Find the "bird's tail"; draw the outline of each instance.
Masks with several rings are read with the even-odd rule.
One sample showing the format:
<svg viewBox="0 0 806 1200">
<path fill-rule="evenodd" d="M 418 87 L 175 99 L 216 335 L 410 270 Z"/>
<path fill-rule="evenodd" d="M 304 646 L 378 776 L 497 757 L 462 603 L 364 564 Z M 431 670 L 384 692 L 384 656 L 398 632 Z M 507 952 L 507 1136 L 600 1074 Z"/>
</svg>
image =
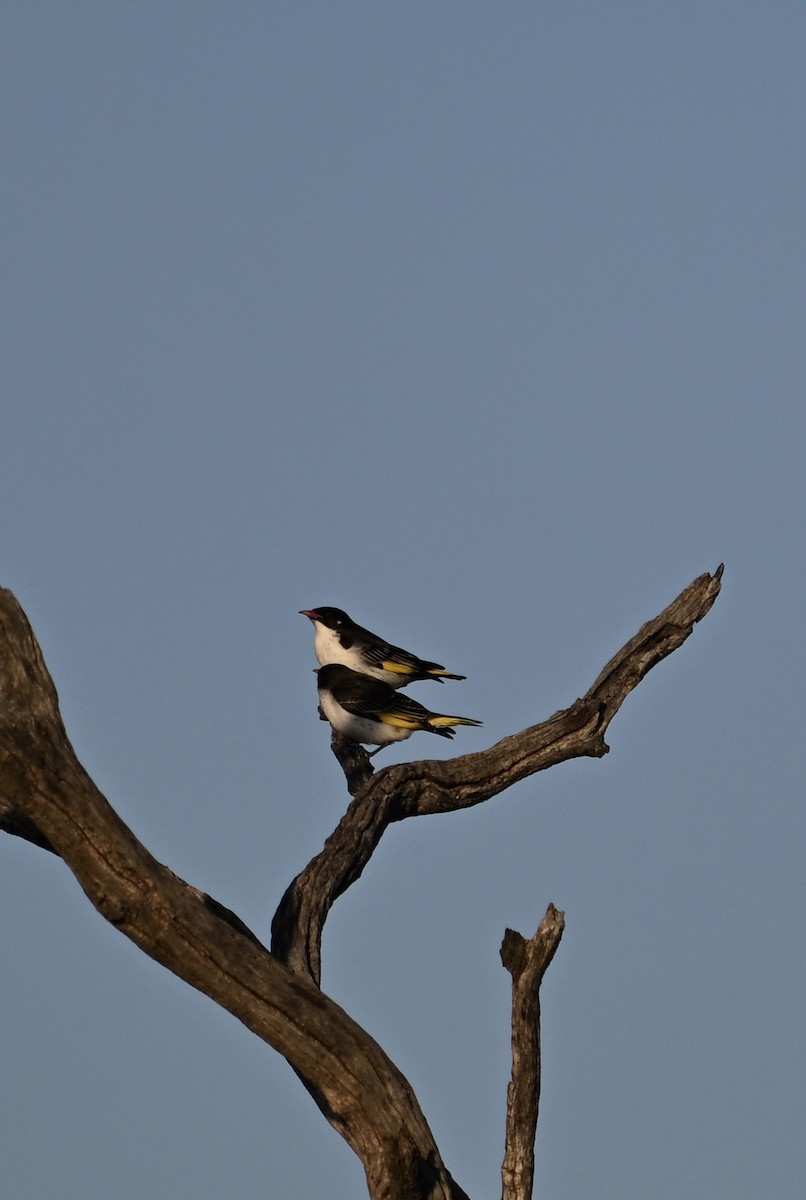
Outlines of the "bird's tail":
<svg viewBox="0 0 806 1200">
<path fill-rule="evenodd" d="M 447 726 L 462 725 L 473 726 L 477 727 L 482 725 L 482 721 L 470 718 L 432 713 L 430 713 L 427 718 L 428 723 L 438 731 Z"/>
</svg>

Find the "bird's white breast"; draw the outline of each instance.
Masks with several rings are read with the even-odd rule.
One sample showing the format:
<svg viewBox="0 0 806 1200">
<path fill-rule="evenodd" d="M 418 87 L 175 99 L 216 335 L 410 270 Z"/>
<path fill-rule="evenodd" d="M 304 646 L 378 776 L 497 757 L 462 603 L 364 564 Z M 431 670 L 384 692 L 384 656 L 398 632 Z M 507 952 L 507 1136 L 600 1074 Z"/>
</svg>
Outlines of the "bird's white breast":
<svg viewBox="0 0 806 1200">
<path fill-rule="evenodd" d="M 316 658 L 321 665 L 327 665 L 333 663 L 340 663 L 354 669 L 360 669 L 360 659 L 353 650 L 345 650 L 341 645 L 338 633 L 319 622 L 315 622 L 315 640 L 314 647 Z"/>
<path fill-rule="evenodd" d="M 400 728 L 353 714 L 344 709 L 334 698 L 330 692 L 324 690 L 319 693 L 320 706 L 324 715 L 336 731 L 360 743 L 376 745 L 386 745 L 392 742 L 406 740 L 411 734 L 413 730 Z"/>
</svg>

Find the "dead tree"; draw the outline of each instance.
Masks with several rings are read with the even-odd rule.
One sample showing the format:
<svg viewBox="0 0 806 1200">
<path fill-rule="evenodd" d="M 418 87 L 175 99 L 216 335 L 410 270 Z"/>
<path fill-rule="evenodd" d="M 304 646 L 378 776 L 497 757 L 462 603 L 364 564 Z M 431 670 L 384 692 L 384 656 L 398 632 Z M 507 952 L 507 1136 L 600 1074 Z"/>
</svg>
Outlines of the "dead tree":
<svg viewBox="0 0 806 1200">
<path fill-rule="evenodd" d="M 0 590 L 0 828 L 60 855 L 98 911 L 147 954 L 221 1005 L 288 1060 L 324 1115 L 362 1159 L 371 1200 L 468 1200 L 444 1164 L 412 1087 L 375 1041 L 320 989 L 320 950 L 324 923 L 335 900 L 358 879 L 387 828 L 394 822 L 430 813 L 456 811 L 490 799 L 521 779 L 571 758 L 606 755 L 605 730 L 629 693 L 653 666 L 679 647 L 714 603 L 721 586 L 722 567 L 696 578 L 660 615 L 647 622 L 607 664 L 584 696 L 541 723 L 507 737 L 486 750 L 444 761 L 424 760 L 374 770 L 363 748 L 335 734 L 332 747 L 345 775 L 352 802 L 322 850 L 290 884 L 274 917 L 269 950 L 235 914 L 155 860 L 108 804 L 76 757 L 61 719 L 56 690 L 24 613 L 10 591 Z M 564 915 L 551 905 L 532 939 L 507 929 L 501 949 L 503 963 L 512 976 L 512 1075 L 508 1090 L 502 1193 L 504 1200 L 530 1200 L 540 1079 L 539 987 L 563 933 Z"/>
</svg>

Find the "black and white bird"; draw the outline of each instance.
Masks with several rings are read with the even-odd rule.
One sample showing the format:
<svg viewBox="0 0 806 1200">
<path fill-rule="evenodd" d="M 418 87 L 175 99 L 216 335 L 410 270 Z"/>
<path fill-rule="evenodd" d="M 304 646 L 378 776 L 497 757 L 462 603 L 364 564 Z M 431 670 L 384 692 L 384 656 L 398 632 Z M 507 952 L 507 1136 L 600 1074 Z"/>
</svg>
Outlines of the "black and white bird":
<svg viewBox="0 0 806 1200">
<path fill-rule="evenodd" d="M 389 744 L 407 739 L 416 731 L 427 731 L 450 739 L 454 736 L 456 725 L 480 726 L 482 722 L 475 719 L 433 712 L 382 681 L 355 671 L 340 663 L 330 663 L 317 670 L 320 710 L 334 730 L 358 742 L 377 746 L 379 750 Z"/>
<path fill-rule="evenodd" d="M 354 622 L 342 609 L 325 606 L 308 610 L 299 610 L 314 624 L 315 636 L 314 650 L 317 659 L 322 666 L 339 662 L 355 671 L 382 681 L 393 688 L 400 688 L 412 682 L 427 679 L 445 680 L 463 680 L 466 676 L 448 673 L 441 664 L 420 658 L 401 648 L 391 644 Z"/>
</svg>

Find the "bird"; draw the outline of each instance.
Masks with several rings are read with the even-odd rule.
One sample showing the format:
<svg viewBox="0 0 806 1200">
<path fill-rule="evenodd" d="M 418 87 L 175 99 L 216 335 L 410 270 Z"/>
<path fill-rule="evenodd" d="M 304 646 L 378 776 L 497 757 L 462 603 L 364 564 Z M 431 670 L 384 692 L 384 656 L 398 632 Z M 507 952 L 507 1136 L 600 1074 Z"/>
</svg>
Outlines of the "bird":
<svg viewBox="0 0 806 1200">
<path fill-rule="evenodd" d="M 482 722 L 475 719 L 433 712 L 384 682 L 355 671 L 341 663 L 330 663 L 317 669 L 320 711 L 334 730 L 357 742 L 374 745 L 379 748 L 370 753 L 370 757 L 389 744 L 407 739 L 416 731 L 427 731 L 451 739 L 455 733 L 454 725 L 480 726 Z"/>
<path fill-rule="evenodd" d="M 340 663 L 356 671 L 384 682 L 394 688 L 401 688 L 412 682 L 428 679 L 443 680 L 464 680 L 466 676 L 449 673 L 441 664 L 419 658 L 410 652 L 389 643 L 356 623 L 341 609 L 327 606 L 299 611 L 308 617 L 314 625 L 315 633 L 314 651 L 321 666 Z"/>
</svg>

